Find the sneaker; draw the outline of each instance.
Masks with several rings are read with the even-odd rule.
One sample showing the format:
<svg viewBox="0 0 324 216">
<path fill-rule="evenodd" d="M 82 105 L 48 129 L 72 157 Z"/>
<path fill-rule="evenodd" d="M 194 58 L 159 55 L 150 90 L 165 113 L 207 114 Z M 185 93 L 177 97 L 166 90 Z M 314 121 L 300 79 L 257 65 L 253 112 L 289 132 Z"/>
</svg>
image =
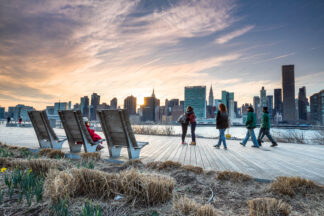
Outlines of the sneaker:
<svg viewBox="0 0 324 216">
<path fill-rule="evenodd" d="M 227 147 L 224 147 L 224 150 L 227 150 Z"/>
<path fill-rule="evenodd" d="M 259 148 L 259 146 L 254 145 L 250 146 L 254 148 Z"/>
<path fill-rule="evenodd" d="M 196 145 L 196 142 L 193 141 L 189 144 L 192 145 Z"/>
<path fill-rule="evenodd" d="M 245 147 L 245 143 L 244 145 L 241 141 L 240 143 L 241 145 Z"/>
<path fill-rule="evenodd" d="M 104 148 L 104 147 L 99 144 L 96 148 L 96 151 L 99 151 Z"/>
<path fill-rule="evenodd" d="M 276 143 L 274 143 L 270 146 L 273 147 L 278 146 L 278 144 Z"/>
<path fill-rule="evenodd" d="M 187 143 L 183 142 L 181 144 L 185 145 Z"/>
<path fill-rule="evenodd" d="M 213 146 L 218 149 L 221 148 L 217 145 Z"/>
<path fill-rule="evenodd" d="M 259 146 L 262 146 L 262 142 L 264 142 L 259 140 L 258 141 Z"/>
</svg>

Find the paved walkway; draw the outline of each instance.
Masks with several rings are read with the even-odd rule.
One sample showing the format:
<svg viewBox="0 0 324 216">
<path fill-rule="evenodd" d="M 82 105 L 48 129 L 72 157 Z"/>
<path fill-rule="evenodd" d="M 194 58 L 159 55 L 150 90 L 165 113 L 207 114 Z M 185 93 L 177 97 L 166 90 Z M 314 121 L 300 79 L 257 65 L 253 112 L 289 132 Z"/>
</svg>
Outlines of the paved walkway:
<svg viewBox="0 0 324 216">
<path fill-rule="evenodd" d="M 228 140 L 228 150 L 220 149 L 216 149 L 212 146 L 216 143 L 216 140 L 210 139 L 197 139 L 197 145 L 193 146 L 180 144 L 180 137 L 155 136 L 137 135 L 136 137 L 138 141 L 147 141 L 151 143 L 142 149 L 141 156 L 143 162 L 172 160 L 177 161 L 183 164 L 190 164 L 208 169 L 217 170 L 230 170 L 245 173 L 257 178 L 270 179 L 274 179 L 278 176 L 299 176 L 316 181 L 321 184 L 324 184 L 324 146 L 316 145 L 290 144 L 283 144 L 279 143 L 279 146 L 274 148 L 269 147 L 271 143 L 265 143 L 261 149 L 250 148 L 251 143 L 248 143 L 246 148 L 239 145 L 239 141 Z M 39 147 L 35 133 L 33 128 L 7 128 L 0 124 L 0 141 L 12 145 L 24 146 L 31 148 L 37 148 Z M 58 135 L 64 136 L 64 129 L 54 129 Z M 122 160 L 127 159 L 127 150 L 122 150 Z M 63 146 L 63 151 L 69 152 L 67 141 Z M 103 157 L 108 157 L 107 146 L 103 152 Z"/>
</svg>

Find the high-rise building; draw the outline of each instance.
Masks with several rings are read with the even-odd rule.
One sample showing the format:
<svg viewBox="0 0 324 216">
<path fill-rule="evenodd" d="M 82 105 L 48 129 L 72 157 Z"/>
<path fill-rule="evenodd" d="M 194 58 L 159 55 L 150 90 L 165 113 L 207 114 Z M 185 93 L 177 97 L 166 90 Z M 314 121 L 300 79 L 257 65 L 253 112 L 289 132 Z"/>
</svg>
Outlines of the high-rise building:
<svg viewBox="0 0 324 216">
<path fill-rule="evenodd" d="M 78 103 L 77 103 L 73 105 L 73 109 L 74 111 L 81 110 L 80 104 Z"/>
<path fill-rule="evenodd" d="M 261 117 L 261 110 L 260 97 L 258 96 L 254 96 L 253 99 L 253 105 L 255 113 L 257 118 L 257 122 L 259 122 Z"/>
<path fill-rule="evenodd" d="M 54 115 L 54 106 L 46 106 L 46 113 L 49 117 L 49 115 Z"/>
<path fill-rule="evenodd" d="M 100 95 L 96 94 L 98 93 L 94 93 L 91 95 L 91 99 L 90 114 L 90 120 L 95 120 L 97 119 L 97 115 L 96 112 L 97 108 L 100 103 Z"/>
<path fill-rule="evenodd" d="M 261 106 L 260 104 L 261 108 L 263 107 L 266 107 L 267 105 L 266 91 L 264 87 L 262 85 L 262 89 L 260 91 L 260 100 Z"/>
<path fill-rule="evenodd" d="M 212 86 L 210 87 L 209 96 L 209 100 L 208 105 L 212 107 L 214 106 L 214 99 Z"/>
<path fill-rule="evenodd" d="M 68 110 L 71 110 L 72 106 L 71 108 L 72 104 L 71 106 L 71 101 L 69 101 L 68 104 Z"/>
<path fill-rule="evenodd" d="M 214 102 L 216 108 L 215 115 L 218 111 L 219 109 L 219 105 L 223 102 L 222 101 L 221 99 L 215 99 Z"/>
<path fill-rule="evenodd" d="M 144 122 L 148 121 L 152 121 L 155 122 L 159 120 L 159 113 L 160 100 L 155 97 L 154 88 L 151 97 L 144 97 L 144 103 L 141 107 L 142 113 L 141 120 Z"/>
<path fill-rule="evenodd" d="M 0 107 L 0 119 L 4 119 L 5 117 L 5 108 L 4 107 Z"/>
<path fill-rule="evenodd" d="M 302 121 L 307 121 L 307 112 L 308 100 L 306 96 L 306 88 L 304 87 L 300 88 L 299 87 L 298 100 L 298 104 L 299 120 Z"/>
<path fill-rule="evenodd" d="M 185 86 L 184 99 L 185 97 L 184 107 L 190 106 L 193 107 L 195 113 L 197 118 L 201 118 L 202 119 L 206 118 L 206 86 L 187 86 L 186 88 Z"/>
<path fill-rule="evenodd" d="M 278 112 L 278 114 L 282 114 L 282 90 L 280 89 L 274 89 L 274 114 L 275 116 Z"/>
<path fill-rule="evenodd" d="M 54 104 L 54 115 L 58 115 L 58 111 L 63 110 L 68 110 L 68 103 L 66 102 L 57 102 L 55 103 Z"/>
<path fill-rule="evenodd" d="M 110 101 L 110 105 L 111 109 L 117 109 L 118 107 L 118 101 L 116 97 L 115 97 Z"/>
<path fill-rule="evenodd" d="M 232 92 L 222 91 L 222 102 L 226 107 L 228 111 L 229 117 L 231 118 L 235 118 L 234 100 L 234 92 Z"/>
<path fill-rule="evenodd" d="M 324 90 L 322 90 L 318 93 L 313 94 L 310 98 L 310 110 L 311 120 L 312 124 L 317 125 L 324 125 Z"/>
<path fill-rule="evenodd" d="M 22 118 L 23 121 L 28 121 L 30 120 L 28 114 L 29 110 L 30 111 L 36 110 L 34 108 L 30 106 L 26 106 L 22 104 L 19 104 L 14 107 L 9 107 L 8 112 L 10 117 L 14 118 L 14 120 L 19 120 L 19 118 Z"/>
<path fill-rule="evenodd" d="M 127 109 L 129 114 L 129 115 L 133 115 L 136 114 L 137 98 L 131 95 L 124 99 L 124 109 Z"/>
<path fill-rule="evenodd" d="M 83 117 L 85 117 L 89 118 L 89 97 L 87 96 L 83 96 L 85 97 L 81 97 L 80 104 L 80 109 Z"/>
<path fill-rule="evenodd" d="M 267 105 L 269 114 L 271 119 L 273 118 L 273 96 L 271 95 L 269 95 L 265 98 L 267 98 Z"/>
<path fill-rule="evenodd" d="M 284 121 L 291 124 L 295 123 L 296 118 L 295 97 L 295 88 L 294 69 L 294 65 L 283 65 L 282 68 L 282 79 L 283 99 L 283 121 Z"/>
<path fill-rule="evenodd" d="M 251 104 L 246 103 L 242 105 L 241 110 L 242 115 L 246 115 L 247 113 L 247 108 L 253 105 Z"/>
</svg>

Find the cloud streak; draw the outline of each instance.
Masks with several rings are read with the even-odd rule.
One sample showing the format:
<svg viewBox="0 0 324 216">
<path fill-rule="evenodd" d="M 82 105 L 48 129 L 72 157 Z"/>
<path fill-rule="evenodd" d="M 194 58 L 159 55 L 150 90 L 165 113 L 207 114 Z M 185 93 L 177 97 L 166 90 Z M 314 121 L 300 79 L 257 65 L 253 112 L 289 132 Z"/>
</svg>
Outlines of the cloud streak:
<svg viewBox="0 0 324 216">
<path fill-rule="evenodd" d="M 215 40 L 214 42 L 218 44 L 224 44 L 234 39 L 243 35 L 252 30 L 255 26 L 251 25 L 234 31 L 224 35 L 216 39 Z"/>
</svg>

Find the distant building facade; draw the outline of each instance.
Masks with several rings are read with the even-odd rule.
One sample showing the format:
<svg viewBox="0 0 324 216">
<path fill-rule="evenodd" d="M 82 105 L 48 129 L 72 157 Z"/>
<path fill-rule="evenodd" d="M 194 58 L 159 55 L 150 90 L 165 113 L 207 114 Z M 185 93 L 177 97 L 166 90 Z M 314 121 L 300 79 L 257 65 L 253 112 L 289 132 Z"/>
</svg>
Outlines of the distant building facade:
<svg viewBox="0 0 324 216">
<path fill-rule="evenodd" d="M 4 119 L 5 117 L 5 108 L 4 107 L 0 107 L 0 119 Z"/>
<path fill-rule="evenodd" d="M 274 115 L 278 114 L 277 113 L 281 115 L 282 113 L 282 89 L 274 89 Z"/>
<path fill-rule="evenodd" d="M 262 85 L 262 89 L 260 91 L 260 100 L 261 106 L 260 104 L 261 108 L 263 107 L 266 107 L 267 105 L 266 91 L 264 87 Z"/>
<path fill-rule="evenodd" d="M 80 109 L 83 117 L 85 117 L 89 118 L 89 97 L 87 96 L 83 96 L 85 97 L 81 97 L 80 104 Z"/>
<path fill-rule="evenodd" d="M 206 118 L 206 86 L 188 86 L 186 87 L 185 88 L 185 93 L 184 97 L 185 99 L 184 104 L 184 108 L 186 108 L 188 106 L 192 106 L 196 115 L 196 117 L 202 119 Z"/>
<path fill-rule="evenodd" d="M 271 119 L 273 119 L 274 115 L 273 114 L 273 97 L 272 95 L 268 95 L 267 97 L 266 95 L 267 101 L 267 105 L 269 114 Z"/>
<path fill-rule="evenodd" d="M 118 101 L 116 97 L 115 97 L 110 101 L 110 105 L 111 109 L 117 109 L 118 107 Z"/>
<path fill-rule="evenodd" d="M 144 103 L 141 107 L 141 121 L 146 122 L 148 121 L 155 122 L 159 120 L 159 112 L 160 100 L 155 97 L 154 89 L 151 97 L 144 97 Z"/>
<path fill-rule="evenodd" d="M 299 87 L 298 100 L 298 106 L 299 118 L 300 122 L 306 122 L 307 120 L 307 112 L 308 100 L 306 96 L 306 88 L 304 87 L 300 88 Z"/>
<path fill-rule="evenodd" d="M 261 110 L 260 97 L 258 96 L 254 96 L 253 99 L 253 105 L 254 109 L 257 119 L 258 123 L 260 121 L 261 115 Z"/>
<path fill-rule="evenodd" d="M 30 111 L 36 110 L 34 108 L 30 106 L 26 106 L 22 104 L 19 104 L 14 107 L 10 107 L 8 108 L 9 116 L 10 117 L 17 121 L 20 118 L 22 118 L 23 121 L 28 121 L 30 120 L 28 114 L 29 110 Z"/>
<path fill-rule="evenodd" d="M 54 104 L 54 115 L 58 115 L 58 111 L 64 110 L 68 110 L 68 103 L 66 102 L 57 102 L 55 103 Z"/>
<path fill-rule="evenodd" d="M 90 114 L 90 120 L 97 120 L 97 116 L 96 112 L 97 108 L 100 103 L 100 95 L 96 94 L 98 93 L 93 93 L 91 96 Z"/>
<path fill-rule="evenodd" d="M 313 94 L 310 98 L 310 107 L 311 123 L 315 125 L 324 125 L 324 90 L 321 90 L 320 92 Z"/>
<path fill-rule="evenodd" d="M 126 109 L 128 111 L 129 115 L 134 115 L 136 114 L 137 98 L 131 95 L 131 96 L 126 97 L 124 100 L 124 109 Z"/>
<path fill-rule="evenodd" d="M 295 86 L 294 69 L 294 65 L 283 65 L 282 68 L 282 79 L 283 99 L 283 121 L 292 124 L 294 124 L 296 120 L 295 96 Z"/>
</svg>

